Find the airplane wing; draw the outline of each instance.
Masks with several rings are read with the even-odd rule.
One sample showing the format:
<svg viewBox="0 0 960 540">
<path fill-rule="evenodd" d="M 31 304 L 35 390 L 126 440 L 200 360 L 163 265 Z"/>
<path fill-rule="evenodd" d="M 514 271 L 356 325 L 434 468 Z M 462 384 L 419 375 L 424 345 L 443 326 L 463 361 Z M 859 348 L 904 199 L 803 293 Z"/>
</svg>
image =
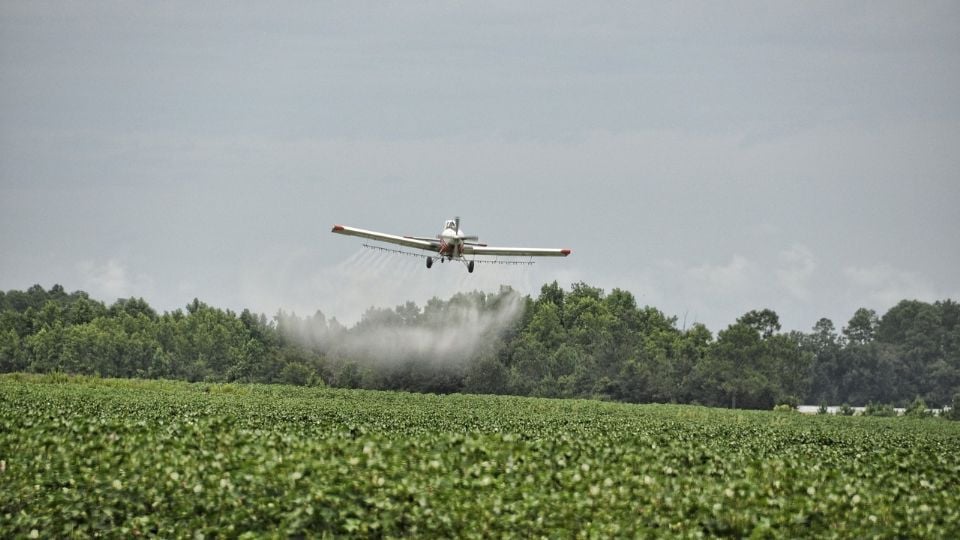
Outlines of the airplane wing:
<svg viewBox="0 0 960 540">
<path fill-rule="evenodd" d="M 535 248 L 513 247 L 502 247 L 484 246 L 465 244 L 463 250 L 465 254 L 496 256 L 567 256 L 571 253 L 570 249 Z"/>
<path fill-rule="evenodd" d="M 388 234 L 356 228 L 340 225 L 334 225 L 331 232 L 341 234 L 366 238 L 374 240 L 396 244 L 411 248 L 422 249 L 432 251 L 436 251 L 439 246 L 439 241 L 413 237 Z"/>
</svg>

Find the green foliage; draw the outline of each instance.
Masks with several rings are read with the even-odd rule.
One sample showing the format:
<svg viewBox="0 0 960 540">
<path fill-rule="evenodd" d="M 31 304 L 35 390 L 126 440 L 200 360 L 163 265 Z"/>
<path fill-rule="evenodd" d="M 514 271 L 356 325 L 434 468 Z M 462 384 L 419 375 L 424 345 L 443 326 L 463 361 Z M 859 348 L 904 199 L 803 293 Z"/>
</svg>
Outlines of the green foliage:
<svg viewBox="0 0 960 540">
<path fill-rule="evenodd" d="M 768 353 L 770 344 L 756 327 L 745 322 L 738 322 L 719 333 L 715 345 L 706 361 L 699 366 L 705 385 L 706 394 L 704 404 L 728 405 L 732 408 L 752 408 L 769 410 L 775 404 L 776 396 L 771 376 L 773 366 L 769 363 Z"/>
<path fill-rule="evenodd" d="M 845 403 L 838 408 L 837 414 L 841 416 L 854 416 L 857 412 L 849 404 Z"/>
<path fill-rule="evenodd" d="M 290 362 L 281 371 L 279 377 L 279 383 L 301 386 L 309 386 L 313 380 L 313 376 L 315 372 L 306 365 L 298 362 Z"/>
<path fill-rule="evenodd" d="M 818 408 L 817 410 L 817 414 L 820 415 L 828 415 L 829 411 L 828 407 L 825 403 L 821 403 Z"/>
<path fill-rule="evenodd" d="M 960 393 L 954 395 L 950 408 L 944 414 L 945 418 L 956 421 L 960 421 Z"/>
<path fill-rule="evenodd" d="M 932 413 L 928 409 L 927 405 L 923 399 L 918 396 L 904 411 L 904 416 L 910 417 L 921 418 L 931 417 Z"/>
<path fill-rule="evenodd" d="M 879 324 L 879 320 L 875 311 L 871 309 L 859 308 L 850 320 L 847 326 L 843 329 L 843 333 L 850 343 L 860 345 L 864 345 L 874 340 L 876 335 Z"/>
<path fill-rule="evenodd" d="M 841 392 L 841 387 L 847 366 L 842 363 L 841 356 L 843 349 L 843 341 L 837 334 L 833 323 L 830 319 L 822 318 L 814 325 L 812 334 L 800 337 L 800 348 L 810 356 L 809 386 L 809 398 L 813 401 L 824 403 L 837 403 L 842 401 Z"/>
<path fill-rule="evenodd" d="M 0 293 L 0 372 L 58 372 L 109 377 L 167 378 L 198 382 L 280 383 L 441 393 L 470 392 L 565 398 L 592 398 L 630 402 L 686 403 L 768 410 L 776 404 L 848 402 L 859 406 L 872 402 L 906 405 L 916 397 L 933 408 L 944 407 L 960 389 L 960 305 L 950 300 L 934 302 L 902 301 L 882 316 L 861 307 L 839 334 L 830 319 L 819 319 L 810 333 L 782 332 L 778 314 L 771 309 L 751 310 L 715 335 L 700 323 L 679 330 L 675 319 L 650 306 L 640 306 L 630 292 L 615 288 L 609 293 L 580 281 L 566 291 L 555 281 L 542 287 L 538 298 L 522 297 L 506 286 L 496 293 L 458 293 L 446 301 L 434 297 L 421 308 L 410 301 L 392 308 L 371 307 L 351 329 L 320 312 L 304 317 L 281 311 L 271 318 L 245 310 L 238 315 L 194 299 L 182 310 L 159 314 L 142 298 L 119 299 L 108 307 L 80 291 L 68 293 L 58 284 L 47 290 L 40 286 Z M 418 336 L 419 347 L 392 347 L 404 333 Z M 456 343 L 439 353 L 429 349 L 436 342 Z M 378 348 L 364 348 L 366 342 L 387 344 Z"/>
<path fill-rule="evenodd" d="M 772 336 L 781 329 L 779 317 L 773 310 L 767 309 L 761 310 L 753 310 L 740 317 L 737 322 L 753 329 L 759 332 L 764 340 Z"/>
<path fill-rule="evenodd" d="M 792 415 L 671 406 L 485 396 L 411 394 L 278 386 L 111 380 L 16 375 L 0 377 L 0 479 L 0 537 L 38 537 L 135 536 L 434 537 L 834 537 L 953 538 L 960 535 L 960 470 L 950 449 L 960 446 L 960 424 Z"/>
<path fill-rule="evenodd" d="M 864 416 L 887 417 L 892 417 L 897 416 L 897 412 L 892 405 L 869 402 L 865 408 L 864 412 Z"/>
</svg>

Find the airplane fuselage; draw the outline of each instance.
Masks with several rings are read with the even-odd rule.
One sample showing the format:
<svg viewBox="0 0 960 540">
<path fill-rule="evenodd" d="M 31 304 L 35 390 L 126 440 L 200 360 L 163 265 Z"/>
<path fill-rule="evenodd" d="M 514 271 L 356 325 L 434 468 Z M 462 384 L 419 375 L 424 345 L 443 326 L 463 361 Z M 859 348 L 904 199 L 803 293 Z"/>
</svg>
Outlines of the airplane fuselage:
<svg viewBox="0 0 960 540">
<path fill-rule="evenodd" d="M 463 236 L 462 232 L 458 232 L 454 227 L 445 227 L 439 236 L 441 243 L 439 251 L 441 254 L 453 257 L 458 257 L 462 255 L 462 250 Z"/>
<path fill-rule="evenodd" d="M 401 245 L 406 247 L 424 250 L 437 255 L 425 256 L 427 268 L 432 268 L 435 256 L 439 257 L 439 262 L 456 260 L 463 263 L 469 272 L 473 272 L 475 262 L 500 262 L 488 260 L 476 259 L 477 256 L 510 257 L 567 256 L 571 253 L 569 249 L 490 246 L 480 242 L 477 236 L 465 235 L 460 228 L 460 218 L 445 221 L 441 233 L 433 237 L 403 236 L 362 229 L 335 224 L 332 229 L 333 233 L 355 236 Z"/>
</svg>

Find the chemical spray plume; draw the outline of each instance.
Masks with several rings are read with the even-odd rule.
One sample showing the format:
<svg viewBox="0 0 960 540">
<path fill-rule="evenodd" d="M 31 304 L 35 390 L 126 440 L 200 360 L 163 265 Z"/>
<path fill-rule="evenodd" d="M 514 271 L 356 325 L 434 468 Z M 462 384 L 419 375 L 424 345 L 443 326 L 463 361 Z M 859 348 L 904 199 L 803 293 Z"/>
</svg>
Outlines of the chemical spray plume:
<svg viewBox="0 0 960 540">
<path fill-rule="evenodd" d="M 369 308 L 356 325 L 347 329 L 332 321 L 328 323 L 322 313 L 303 320 L 290 315 L 280 321 L 281 330 L 286 337 L 295 339 L 307 348 L 320 352 L 329 358 L 354 361 L 373 366 L 385 366 L 413 361 L 436 367 L 462 365 L 472 358 L 495 351 L 503 332 L 516 321 L 524 305 L 524 298 L 508 287 L 502 287 L 499 293 L 489 294 L 477 291 L 470 293 L 458 293 L 446 302 L 434 298 L 422 309 L 410 301 L 393 309 Z"/>
</svg>

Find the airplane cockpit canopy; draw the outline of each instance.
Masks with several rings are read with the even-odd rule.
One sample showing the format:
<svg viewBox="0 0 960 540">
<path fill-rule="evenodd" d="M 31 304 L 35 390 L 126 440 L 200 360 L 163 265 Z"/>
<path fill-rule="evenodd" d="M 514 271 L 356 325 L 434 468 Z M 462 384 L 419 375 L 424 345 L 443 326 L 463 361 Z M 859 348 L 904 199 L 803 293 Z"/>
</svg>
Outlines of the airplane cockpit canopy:
<svg viewBox="0 0 960 540">
<path fill-rule="evenodd" d="M 456 227 L 456 222 L 453 220 L 448 220 L 445 222 L 444 229 L 446 229 L 450 228 L 455 229 Z"/>
</svg>

